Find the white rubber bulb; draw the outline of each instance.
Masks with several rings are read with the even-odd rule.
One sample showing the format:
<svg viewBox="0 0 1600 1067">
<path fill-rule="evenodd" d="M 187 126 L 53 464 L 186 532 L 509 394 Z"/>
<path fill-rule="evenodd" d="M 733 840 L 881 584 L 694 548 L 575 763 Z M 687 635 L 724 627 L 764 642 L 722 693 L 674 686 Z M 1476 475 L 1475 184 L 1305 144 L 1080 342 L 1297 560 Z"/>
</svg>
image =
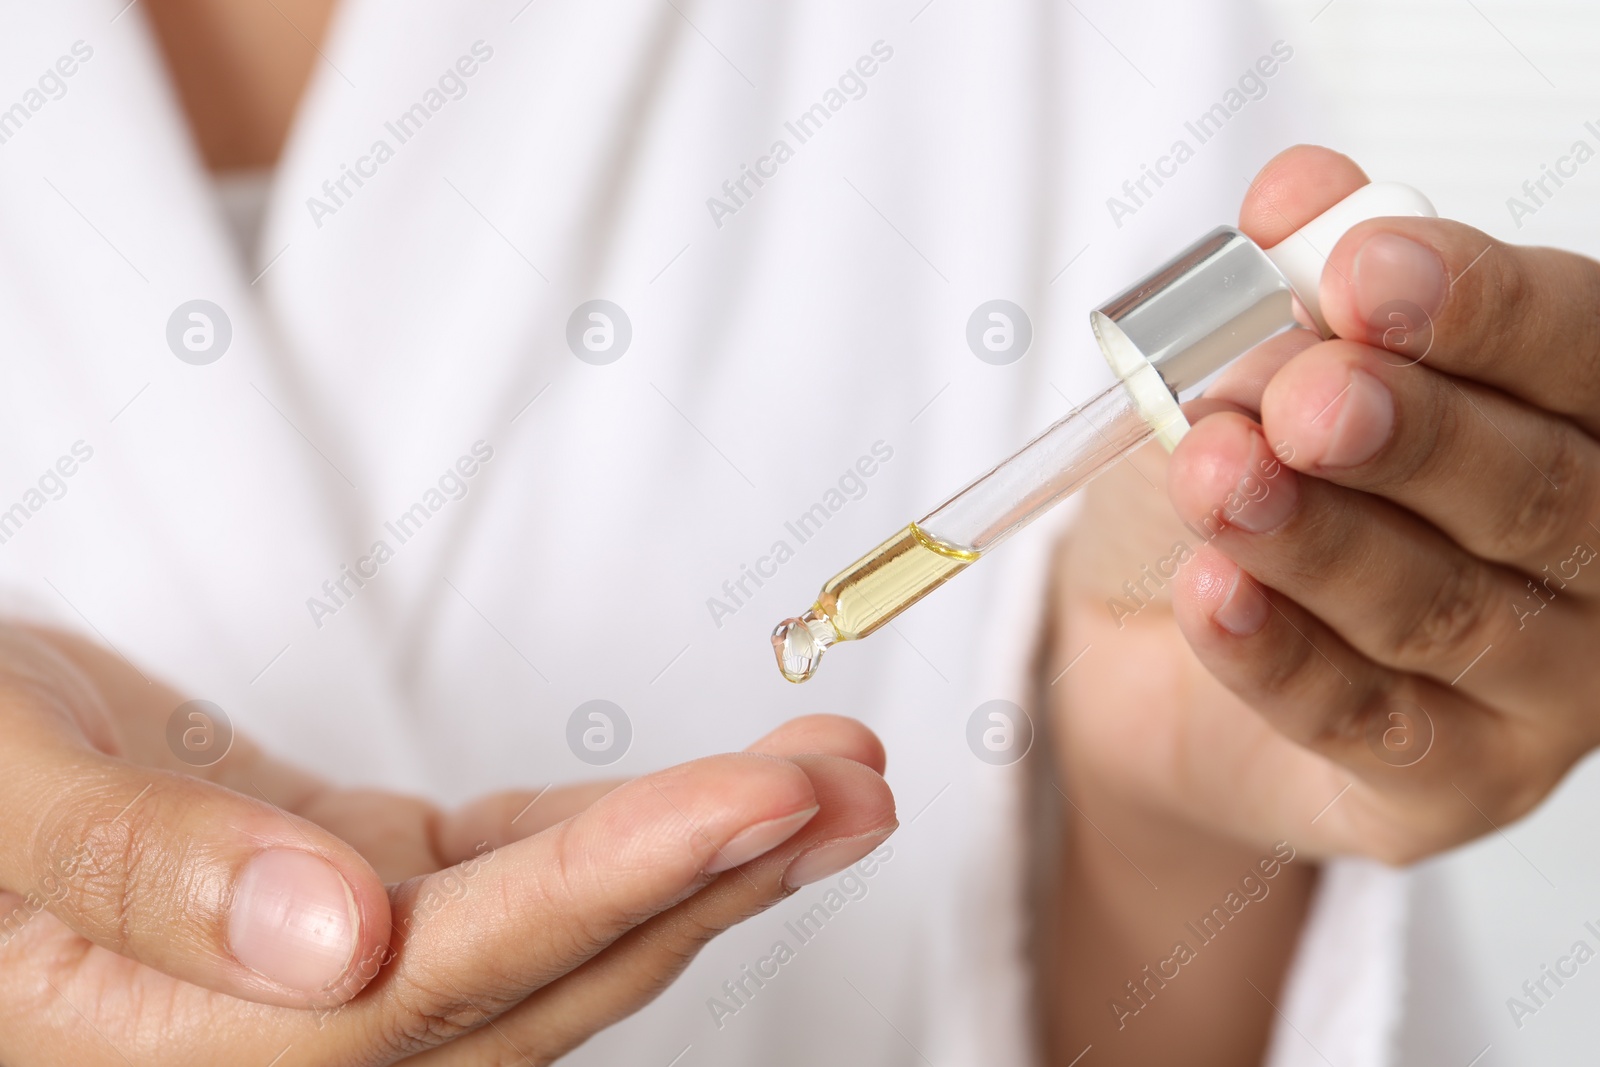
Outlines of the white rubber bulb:
<svg viewBox="0 0 1600 1067">
<path fill-rule="evenodd" d="M 1340 239 L 1358 224 L 1371 219 L 1385 217 L 1437 217 L 1437 211 L 1422 193 L 1400 182 L 1371 183 L 1356 191 L 1265 252 L 1287 279 L 1324 338 L 1331 334 L 1320 307 L 1320 282 L 1329 257 Z"/>
</svg>

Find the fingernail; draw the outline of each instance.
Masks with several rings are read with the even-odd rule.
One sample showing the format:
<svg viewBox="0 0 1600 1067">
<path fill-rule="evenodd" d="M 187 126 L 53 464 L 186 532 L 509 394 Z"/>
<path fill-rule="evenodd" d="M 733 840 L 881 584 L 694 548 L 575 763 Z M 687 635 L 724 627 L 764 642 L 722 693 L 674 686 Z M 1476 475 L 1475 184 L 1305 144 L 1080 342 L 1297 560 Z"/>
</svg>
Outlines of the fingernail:
<svg viewBox="0 0 1600 1067">
<path fill-rule="evenodd" d="M 1241 570 L 1236 572 L 1232 588 L 1213 616 L 1214 622 L 1234 636 L 1243 637 L 1250 636 L 1259 631 L 1267 620 L 1271 607 L 1264 593 Z"/>
<path fill-rule="evenodd" d="M 1265 533 L 1283 525 L 1294 511 L 1298 501 L 1298 487 L 1295 474 L 1267 450 L 1263 439 L 1255 435 L 1248 459 L 1233 494 L 1224 503 L 1224 514 L 1228 524 L 1251 533 Z"/>
<path fill-rule="evenodd" d="M 1390 316 L 1384 314 L 1382 323 L 1377 322 L 1380 310 L 1408 303 L 1431 319 L 1442 307 L 1450 288 L 1443 260 L 1433 249 L 1395 233 L 1378 233 L 1367 239 L 1358 251 L 1353 263 L 1353 281 L 1356 309 L 1368 325 L 1382 332 L 1388 330 Z M 1420 330 L 1420 323 L 1411 327 Z"/>
<path fill-rule="evenodd" d="M 705 869 L 708 874 L 717 874 L 741 865 L 755 859 L 788 840 L 818 812 L 819 806 L 813 806 L 800 812 L 755 824 L 738 833 L 723 846 L 707 865 Z"/>
<path fill-rule="evenodd" d="M 811 884 L 843 870 L 863 858 L 889 836 L 898 827 L 894 826 L 862 836 L 833 841 L 804 853 L 791 864 L 784 875 L 784 883 L 791 890 Z"/>
<path fill-rule="evenodd" d="M 237 961 L 269 979 L 297 991 L 313 994 L 327 990 L 344 976 L 355 954 L 357 922 L 354 896 L 342 876 L 324 860 L 307 852 L 275 849 L 258 854 L 247 863 L 237 879 L 228 928 L 229 945 Z"/>
<path fill-rule="evenodd" d="M 1383 383 L 1364 370 L 1352 370 L 1347 390 L 1335 403 L 1336 410 L 1324 419 L 1332 423 L 1320 458 L 1311 457 L 1318 465 L 1328 468 L 1347 468 L 1357 466 L 1372 458 L 1389 439 L 1394 425 L 1395 413 L 1393 396 Z"/>
</svg>

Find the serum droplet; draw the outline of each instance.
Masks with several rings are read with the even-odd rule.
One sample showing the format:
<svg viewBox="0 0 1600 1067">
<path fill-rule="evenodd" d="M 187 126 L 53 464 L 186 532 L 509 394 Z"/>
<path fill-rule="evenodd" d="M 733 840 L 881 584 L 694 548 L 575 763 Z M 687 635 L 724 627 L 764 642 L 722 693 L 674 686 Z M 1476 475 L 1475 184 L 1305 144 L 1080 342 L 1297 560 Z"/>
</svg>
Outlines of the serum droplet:
<svg viewBox="0 0 1600 1067">
<path fill-rule="evenodd" d="M 787 680 L 797 684 L 806 681 L 814 675 L 827 648 L 837 640 L 831 622 L 814 608 L 801 617 L 787 619 L 777 625 L 773 632 L 771 640 L 780 671 Z"/>
</svg>

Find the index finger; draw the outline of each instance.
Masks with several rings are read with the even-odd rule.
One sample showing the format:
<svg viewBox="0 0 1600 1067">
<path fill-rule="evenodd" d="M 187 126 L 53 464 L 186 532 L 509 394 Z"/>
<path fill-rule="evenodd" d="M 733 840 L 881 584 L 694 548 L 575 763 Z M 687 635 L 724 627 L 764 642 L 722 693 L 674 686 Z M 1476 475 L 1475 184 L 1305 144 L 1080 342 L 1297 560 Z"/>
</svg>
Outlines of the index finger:
<svg viewBox="0 0 1600 1067">
<path fill-rule="evenodd" d="M 765 854 L 795 835 L 820 809 L 808 774 L 789 760 L 744 753 L 709 757 L 623 783 L 570 819 L 460 865 L 405 883 L 394 891 L 394 938 L 388 953 L 362 963 L 371 982 L 350 1021 L 359 1031 L 382 1034 L 397 1052 L 413 1052 L 453 1038 L 510 1008 L 534 991 L 593 957 L 629 930 L 708 885 L 716 875 Z"/>
<path fill-rule="evenodd" d="M 576 815 L 622 784 L 620 778 L 565 786 L 507 791 L 484 796 L 440 817 L 435 835 L 440 858 L 446 866 L 465 862 L 486 849 L 494 849 L 532 835 Z M 882 775 L 887 758 L 881 741 L 867 727 L 855 720 L 836 715 L 814 714 L 788 721 L 748 746 L 745 751 L 784 758 L 805 754 L 834 755 L 860 763 Z"/>
</svg>

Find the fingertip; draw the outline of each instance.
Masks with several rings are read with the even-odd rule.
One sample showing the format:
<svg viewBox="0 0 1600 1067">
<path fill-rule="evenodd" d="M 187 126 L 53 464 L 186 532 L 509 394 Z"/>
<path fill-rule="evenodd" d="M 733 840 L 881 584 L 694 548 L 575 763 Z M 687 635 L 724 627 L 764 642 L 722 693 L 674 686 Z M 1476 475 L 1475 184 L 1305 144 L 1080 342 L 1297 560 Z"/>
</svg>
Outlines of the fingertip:
<svg viewBox="0 0 1600 1067">
<path fill-rule="evenodd" d="M 749 752 L 712 755 L 659 771 L 621 785 L 578 817 L 592 824 L 596 832 L 612 839 L 669 839 L 675 835 L 662 835 L 663 823 L 680 824 L 686 819 L 698 829 L 693 836 L 696 849 L 710 841 L 726 841 L 748 826 L 786 817 L 816 807 L 820 801 L 808 774 L 791 759 L 771 754 Z"/>
<path fill-rule="evenodd" d="M 863 765 L 834 756 L 799 756 L 796 761 L 811 777 L 823 804 L 822 813 L 799 841 L 795 855 L 786 862 L 782 874 L 783 885 L 791 891 L 836 874 L 875 851 L 899 826 L 894 799 L 886 780 Z"/>
<path fill-rule="evenodd" d="M 753 824 L 736 834 L 719 849 L 705 868 L 705 874 L 718 874 L 742 865 L 768 853 L 790 839 L 817 815 L 821 805 L 814 805 L 809 808 Z"/>
<path fill-rule="evenodd" d="M 1240 229 L 1264 248 L 1276 245 L 1311 220 L 1370 181 L 1364 171 L 1349 157 L 1323 146 L 1300 144 L 1281 152 L 1263 166 L 1247 193 L 1240 213 Z"/>
<path fill-rule="evenodd" d="M 1239 479 L 1238 471 L 1247 463 L 1253 439 L 1260 434 L 1254 423 L 1243 415 L 1230 411 L 1219 411 L 1196 420 L 1174 450 L 1168 469 L 1168 494 L 1180 518 L 1187 522 L 1199 521 L 1209 516 L 1216 501 L 1234 492 Z"/>
<path fill-rule="evenodd" d="M 1264 590 L 1239 567 L 1232 582 L 1221 593 L 1211 616 L 1212 623 L 1234 638 L 1250 637 L 1261 631 L 1271 614 L 1271 604 Z"/>
<path fill-rule="evenodd" d="M 1418 362 L 1431 346 L 1435 328 L 1454 289 L 1445 257 L 1467 232 L 1475 235 L 1475 256 L 1493 244 L 1490 238 L 1450 220 L 1406 217 L 1385 217 L 1362 221 L 1344 234 L 1329 253 L 1319 289 L 1319 302 L 1330 329 L 1338 336 L 1384 348 Z"/>
<path fill-rule="evenodd" d="M 383 943 L 375 937 L 377 931 L 387 931 L 388 899 L 371 872 L 346 871 L 330 857 L 302 848 L 273 847 L 251 855 L 236 872 L 227 922 L 227 944 L 236 962 L 269 984 L 281 988 L 289 1000 L 300 1000 L 309 1007 L 341 1003 L 358 993 L 372 976 L 357 965 Z"/>
<path fill-rule="evenodd" d="M 390 910 L 386 890 L 370 864 L 353 847 L 311 821 L 255 798 L 186 775 L 134 766 L 113 757 L 79 754 L 50 770 L 54 788 L 45 807 L 36 813 L 34 883 L 51 887 L 50 910 L 77 935 L 180 981 L 252 1002 L 306 1009 L 341 1002 L 360 992 L 372 975 L 356 975 L 357 962 L 388 943 Z"/>
<path fill-rule="evenodd" d="M 795 757 L 792 762 L 807 775 L 822 806 L 822 813 L 807 831 L 817 836 L 857 836 L 898 826 L 894 794 L 883 776 L 857 761 L 830 755 L 810 754 Z"/>
<path fill-rule="evenodd" d="M 352 848 L 340 841 L 340 845 L 349 851 L 337 856 L 325 856 L 340 874 L 350 891 L 356 920 L 356 946 L 349 967 L 337 983 L 317 998 L 319 1003 L 343 1003 L 361 992 L 388 960 L 391 949 L 392 909 L 388 888 L 372 866 Z"/>
<path fill-rule="evenodd" d="M 1241 415 L 1225 412 L 1204 419 L 1195 424 L 1176 449 L 1168 475 L 1169 496 L 1179 517 L 1209 540 L 1230 529 L 1255 534 L 1270 534 L 1284 525 L 1297 511 L 1300 495 L 1298 477 L 1279 457 L 1279 450 L 1269 446 L 1260 425 Z"/>
<path fill-rule="evenodd" d="M 226 990 L 253 1000 L 310 1008 L 335 1006 L 359 994 L 386 961 L 390 946 L 391 904 L 387 887 L 371 864 L 354 847 L 309 820 L 273 808 L 270 821 L 261 813 L 239 823 L 258 845 L 235 865 L 223 936 L 234 960 L 246 973 L 243 990 Z"/>
<path fill-rule="evenodd" d="M 1287 365 L 1270 384 L 1262 399 L 1262 423 L 1265 431 L 1279 446 L 1276 453 L 1294 469 L 1316 473 L 1355 468 L 1372 459 L 1390 441 L 1396 422 L 1395 397 L 1381 379 L 1383 369 L 1371 359 L 1368 347 L 1337 339 L 1325 343 Z"/>
<path fill-rule="evenodd" d="M 1212 546 L 1203 544 L 1197 548 L 1193 557 L 1181 570 L 1173 592 L 1174 612 L 1181 630 L 1197 651 L 1212 651 L 1230 638 L 1250 637 L 1259 632 L 1268 621 L 1272 608 L 1265 592 L 1240 566 Z"/>
<path fill-rule="evenodd" d="M 755 752 L 717 754 L 692 761 L 658 774 L 663 777 L 680 773 L 697 787 L 739 804 L 770 805 L 775 816 L 814 806 L 816 798 L 809 778 L 793 759 L 778 754 Z"/>
<path fill-rule="evenodd" d="M 866 766 L 881 775 L 886 770 L 886 752 L 882 742 L 872 730 L 857 720 L 844 716 L 829 714 L 816 714 L 790 720 L 752 744 L 746 751 L 787 757 L 808 753 L 814 753 L 837 756 Z"/>
<path fill-rule="evenodd" d="M 1181 569 L 1174 585 L 1174 605 L 1191 614 L 1198 611 L 1208 616 L 1227 594 L 1239 569 L 1237 564 L 1208 544 L 1201 544 L 1195 548 L 1191 558 Z"/>
</svg>

